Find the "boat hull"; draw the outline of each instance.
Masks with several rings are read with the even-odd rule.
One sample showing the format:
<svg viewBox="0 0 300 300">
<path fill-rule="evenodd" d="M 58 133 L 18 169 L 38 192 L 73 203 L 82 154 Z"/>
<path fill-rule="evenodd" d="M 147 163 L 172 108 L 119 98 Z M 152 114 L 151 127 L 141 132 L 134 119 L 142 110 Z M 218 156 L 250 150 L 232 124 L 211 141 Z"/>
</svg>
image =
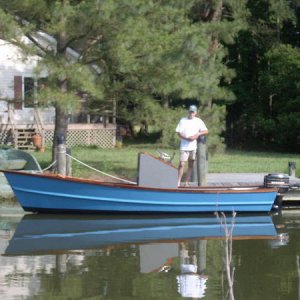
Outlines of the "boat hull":
<svg viewBox="0 0 300 300">
<path fill-rule="evenodd" d="M 144 213 L 159 212 L 173 213 L 188 212 L 211 212 L 220 211 L 227 212 L 231 211 L 242 212 L 267 212 L 271 210 L 277 194 L 277 189 L 249 188 L 232 188 L 164 189 L 144 188 L 132 185 L 105 183 L 98 181 L 71 178 L 38 174 L 31 174 L 23 172 L 5 171 L 5 175 L 13 190 L 17 198 L 24 210 L 34 212 L 91 212 L 95 213 L 106 212 L 140 212 Z"/>
</svg>

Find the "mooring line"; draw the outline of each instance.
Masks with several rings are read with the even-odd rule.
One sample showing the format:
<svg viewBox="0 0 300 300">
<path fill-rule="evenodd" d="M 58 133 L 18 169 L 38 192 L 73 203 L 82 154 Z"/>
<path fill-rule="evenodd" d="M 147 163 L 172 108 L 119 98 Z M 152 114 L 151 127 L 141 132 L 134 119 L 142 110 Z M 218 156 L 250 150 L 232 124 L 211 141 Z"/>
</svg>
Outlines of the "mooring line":
<svg viewBox="0 0 300 300">
<path fill-rule="evenodd" d="M 42 168 L 42 172 L 43 172 L 49 169 L 56 164 L 56 160 L 50 164 L 47 168 L 43 169 Z"/>
<path fill-rule="evenodd" d="M 65 152 L 65 155 L 70 157 L 72 159 L 85 166 L 89 168 L 106 176 L 122 181 L 128 183 L 137 185 L 136 184 L 136 182 L 134 182 L 120 178 L 104 172 L 93 167 L 88 165 L 76 158 Z"/>
</svg>

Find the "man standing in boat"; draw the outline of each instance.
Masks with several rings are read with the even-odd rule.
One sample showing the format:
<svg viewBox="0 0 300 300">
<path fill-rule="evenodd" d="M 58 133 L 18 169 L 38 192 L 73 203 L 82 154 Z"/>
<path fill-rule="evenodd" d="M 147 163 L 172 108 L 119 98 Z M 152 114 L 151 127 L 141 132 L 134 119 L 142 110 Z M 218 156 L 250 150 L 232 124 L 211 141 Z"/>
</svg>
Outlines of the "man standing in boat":
<svg viewBox="0 0 300 300">
<path fill-rule="evenodd" d="M 178 186 L 180 186 L 184 170 L 185 164 L 188 160 L 188 168 L 186 177 L 185 182 L 186 186 L 190 180 L 191 175 L 193 170 L 193 166 L 196 159 L 197 143 L 197 139 L 201 136 L 208 135 L 208 130 L 204 122 L 200 118 L 196 117 L 197 113 L 197 107 L 194 105 L 190 105 L 188 112 L 188 116 L 181 119 L 176 128 L 176 132 L 177 132 L 181 140 L 180 147 L 180 161 L 178 169 Z"/>
</svg>

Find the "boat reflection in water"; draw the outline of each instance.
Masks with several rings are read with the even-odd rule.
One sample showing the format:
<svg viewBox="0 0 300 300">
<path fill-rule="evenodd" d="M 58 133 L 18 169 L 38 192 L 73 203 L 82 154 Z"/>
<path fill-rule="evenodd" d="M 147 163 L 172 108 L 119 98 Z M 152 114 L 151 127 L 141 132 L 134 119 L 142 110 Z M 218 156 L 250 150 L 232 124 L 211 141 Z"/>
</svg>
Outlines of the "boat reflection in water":
<svg viewBox="0 0 300 300">
<path fill-rule="evenodd" d="M 214 272 L 225 272 L 223 277 L 228 282 L 221 287 L 228 286 L 229 299 L 233 299 L 233 266 L 230 255 L 232 254 L 232 240 L 239 239 L 276 239 L 277 233 L 270 215 L 243 215 L 239 216 L 229 215 L 189 215 L 184 216 L 164 215 L 152 216 L 128 215 L 124 216 L 74 215 L 25 215 L 18 225 L 4 253 L 4 257 L 11 258 L 23 257 L 27 255 L 46 258 L 55 257 L 52 268 L 63 274 L 71 274 L 70 263 L 75 256 L 82 261 L 82 274 L 90 273 L 96 275 L 94 285 L 98 286 L 101 279 L 110 278 L 109 283 L 105 283 L 102 294 L 107 296 L 108 291 L 117 290 L 111 286 L 118 280 L 120 285 L 128 286 L 128 276 L 134 278 L 135 293 L 139 286 L 146 286 L 149 279 L 155 280 L 153 276 L 145 277 L 146 274 L 161 273 L 155 278 L 159 283 L 161 297 L 166 293 L 175 296 L 190 297 L 199 299 L 205 297 L 208 290 L 207 285 L 208 281 L 213 280 L 208 263 L 214 261 Z M 219 252 L 215 250 L 211 252 L 208 240 L 219 240 L 222 244 L 222 258 L 215 256 Z M 139 265 L 139 272 L 135 266 L 130 274 L 128 270 L 133 260 Z M 35 275 L 45 277 L 42 281 L 51 280 L 51 276 Z M 156 288 L 148 292 L 155 294 L 159 293 Z M 100 293 L 98 288 L 92 292 L 88 289 L 93 294 Z M 82 282 L 91 285 L 91 279 Z M 117 294 L 114 299 L 120 299 L 121 295 Z M 176 286 L 173 290 L 172 282 L 176 282 Z M 104 277 L 103 270 L 109 270 Z M 41 296 L 42 288 L 36 294 Z M 127 271 L 122 273 L 121 268 Z M 124 252 L 119 251 L 124 248 Z"/>
<path fill-rule="evenodd" d="M 48 253 L 65 250 L 91 249 L 127 243 L 144 243 L 158 241 L 169 241 L 189 239 L 202 239 L 225 238 L 225 227 L 216 216 L 212 215 L 207 216 L 203 215 L 192 215 L 177 217 L 168 215 L 150 216 L 110 216 L 88 215 L 84 216 L 74 215 L 25 215 L 18 225 L 14 235 L 10 242 L 5 254 L 14 255 L 39 254 Z M 231 227 L 231 234 L 233 239 L 267 238 L 276 236 L 276 231 L 272 219 L 269 215 L 264 215 L 250 216 L 242 215 L 234 218 L 234 224 L 231 216 L 226 217 L 227 226 Z"/>
</svg>

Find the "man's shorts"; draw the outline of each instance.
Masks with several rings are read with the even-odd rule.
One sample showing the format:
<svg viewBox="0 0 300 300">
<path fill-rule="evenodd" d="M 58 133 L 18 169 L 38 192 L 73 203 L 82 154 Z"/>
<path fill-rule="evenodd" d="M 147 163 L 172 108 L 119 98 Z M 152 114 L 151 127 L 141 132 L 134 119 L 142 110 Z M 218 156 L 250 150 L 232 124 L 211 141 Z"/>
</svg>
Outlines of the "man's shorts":
<svg viewBox="0 0 300 300">
<path fill-rule="evenodd" d="M 180 161 L 184 161 L 185 162 L 189 160 L 196 160 L 196 152 L 198 151 L 194 150 L 188 151 L 184 150 L 180 150 Z"/>
</svg>

